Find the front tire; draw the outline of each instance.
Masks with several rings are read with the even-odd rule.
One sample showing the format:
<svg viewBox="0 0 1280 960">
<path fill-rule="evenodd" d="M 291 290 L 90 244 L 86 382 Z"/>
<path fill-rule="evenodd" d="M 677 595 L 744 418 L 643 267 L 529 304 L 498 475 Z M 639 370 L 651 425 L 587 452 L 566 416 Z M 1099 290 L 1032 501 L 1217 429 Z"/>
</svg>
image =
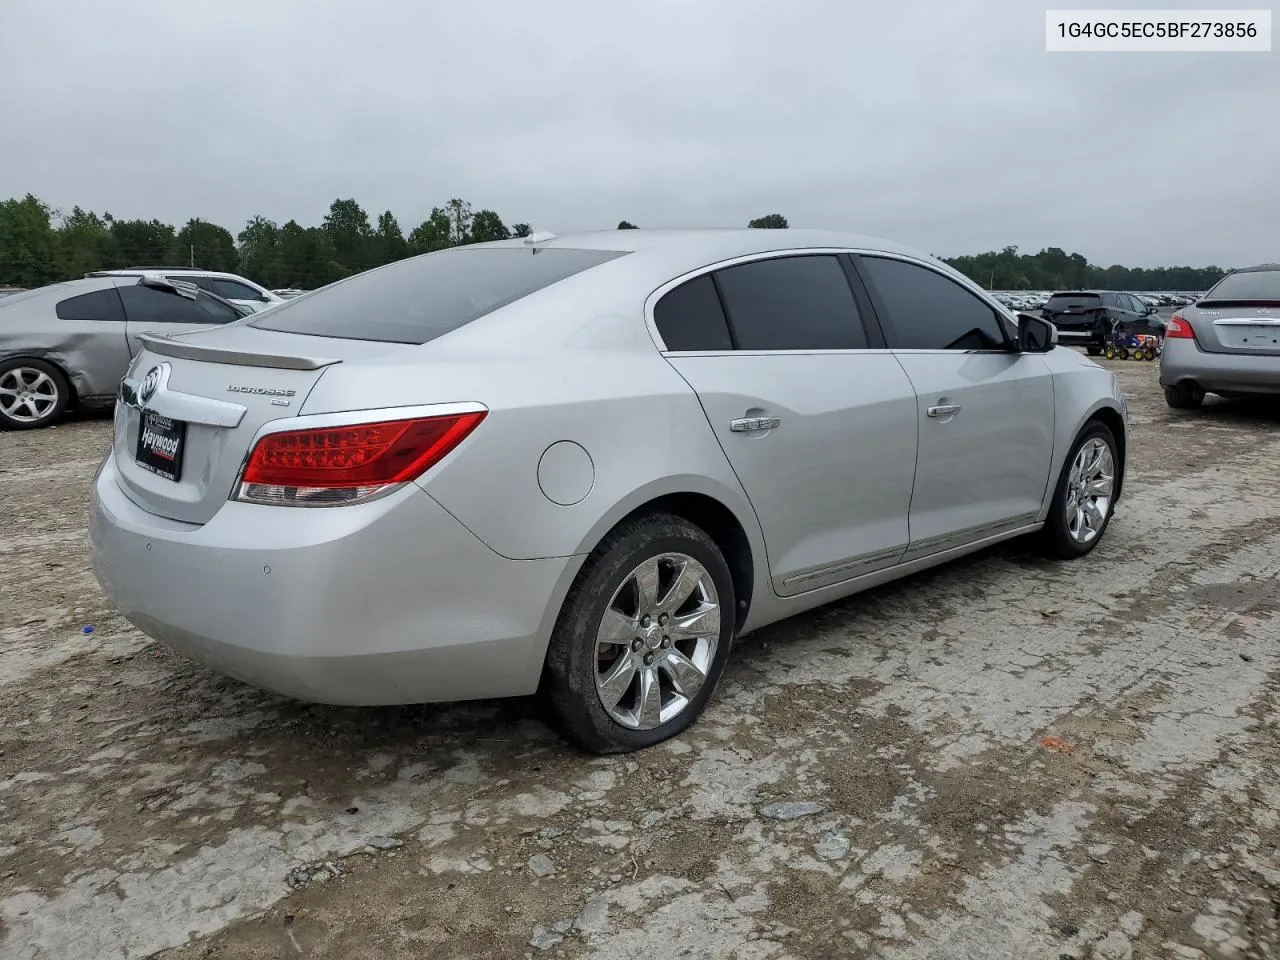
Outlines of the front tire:
<svg viewBox="0 0 1280 960">
<path fill-rule="evenodd" d="M 1180 383 L 1172 386 L 1163 387 L 1167 405 L 1173 409 L 1186 410 L 1193 410 L 1202 407 L 1205 393 L 1193 384 Z"/>
<path fill-rule="evenodd" d="M 71 393 L 67 380 L 55 366 L 38 359 L 17 358 L 0 363 L 0 428 L 12 430 L 33 429 L 50 426 L 58 421 L 69 405 Z"/>
<path fill-rule="evenodd" d="M 1096 421 L 1087 425 L 1075 442 L 1065 462 L 1054 492 L 1052 504 L 1042 534 L 1042 544 L 1046 554 L 1061 559 L 1072 559 L 1088 554 L 1100 541 L 1114 512 L 1115 494 L 1121 478 L 1117 444 L 1114 435 L 1106 425 Z"/>
<path fill-rule="evenodd" d="M 620 524 L 591 554 L 566 598 L 550 640 L 540 692 L 553 724 L 565 738 L 589 751 L 602 754 L 633 751 L 665 741 L 687 729 L 704 710 L 725 667 L 734 634 L 736 601 L 731 573 L 717 545 L 705 531 L 680 516 L 653 514 Z"/>
</svg>

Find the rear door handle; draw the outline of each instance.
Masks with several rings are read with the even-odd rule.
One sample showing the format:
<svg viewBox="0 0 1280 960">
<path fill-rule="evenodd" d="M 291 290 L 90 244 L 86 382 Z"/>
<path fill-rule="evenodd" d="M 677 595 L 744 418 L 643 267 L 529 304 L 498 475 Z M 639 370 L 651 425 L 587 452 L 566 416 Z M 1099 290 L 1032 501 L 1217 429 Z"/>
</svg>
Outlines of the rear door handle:
<svg viewBox="0 0 1280 960">
<path fill-rule="evenodd" d="M 781 418 L 771 417 L 762 417 L 760 418 L 738 418 L 730 421 L 730 429 L 734 432 L 752 432 L 768 430 L 778 427 L 781 422 Z"/>
<path fill-rule="evenodd" d="M 935 418 L 948 417 L 958 413 L 961 409 L 961 405 L 957 404 L 946 404 L 940 405 L 930 406 L 927 411 L 928 417 Z"/>
</svg>

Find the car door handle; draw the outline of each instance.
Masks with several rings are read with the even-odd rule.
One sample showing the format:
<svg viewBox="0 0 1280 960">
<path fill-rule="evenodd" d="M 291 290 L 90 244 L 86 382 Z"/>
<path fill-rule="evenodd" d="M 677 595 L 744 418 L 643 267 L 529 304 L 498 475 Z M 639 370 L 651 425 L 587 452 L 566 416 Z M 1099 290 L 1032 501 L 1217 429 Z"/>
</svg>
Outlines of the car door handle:
<svg viewBox="0 0 1280 960">
<path fill-rule="evenodd" d="M 941 405 L 930 406 L 927 411 L 928 416 L 932 418 L 948 417 L 958 413 L 961 409 L 961 405 L 957 404 L 945 404 Z"/>
<path fill-rule="evenodd" d="M 730 429 L 734 432 L 751 432 L 769 430 L 779 426 L 781 422 L 781 418 L 771 417 L 761 417 L 759 418 L 738 418 L 730 421 Z"/>
</svg>

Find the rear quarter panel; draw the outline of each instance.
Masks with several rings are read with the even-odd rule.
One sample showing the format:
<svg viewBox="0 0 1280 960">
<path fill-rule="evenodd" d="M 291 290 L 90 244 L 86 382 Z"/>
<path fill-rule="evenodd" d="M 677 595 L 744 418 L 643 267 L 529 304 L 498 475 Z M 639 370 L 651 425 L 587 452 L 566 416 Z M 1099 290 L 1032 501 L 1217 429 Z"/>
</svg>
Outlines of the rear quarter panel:
<svg viewBox="0 0 1280 960">
<path fill-rule="evenodd" d="M 123 321 L 77 321 L 60 319 L 55 312 L 56 304 L 62 299 L 77 294 L 61 288 L 43 296 L 24 300 L 0 311 L 0 361 L 18 357 L 42 359 L 66 373 L 79 400 L 102 400 L 114 396 L 131 360 Z"/>
</svg>

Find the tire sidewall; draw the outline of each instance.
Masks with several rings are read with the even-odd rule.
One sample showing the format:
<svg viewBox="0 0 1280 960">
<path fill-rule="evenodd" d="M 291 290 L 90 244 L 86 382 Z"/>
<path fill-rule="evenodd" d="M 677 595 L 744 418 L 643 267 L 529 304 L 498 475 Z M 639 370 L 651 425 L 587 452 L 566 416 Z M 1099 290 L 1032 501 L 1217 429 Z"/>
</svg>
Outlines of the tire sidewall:
<svg viewBox="0 0 1280 960">
<path fill-rule="evenodd" d="M 713 694 L 726 665 L 734 635 L 736 602 L 730 570 L 711 538 L 687 521 L 656 517 L 622 535 L 589 561 L 581 582 L 576 587 L 560 617 L 553 642 L 568 656 L 549 658 L 547 682 L 561 686 L 560 710 L 575 739 L 600 752 L 628 751 L 651 746 L 680 733 L 698 719 Z M 596 635 L 606 607 L 626 576 L 648 558 L 670 553 L 684 553 L 702 564 L 713 580 L 721 609 L 721 633 L 704 685 L 690 703 L 677 717 L 651 730 L 630 730 L 611 718 L 600 701 L 595 685 L 596 667 Z"/>
<path fill-rule="evenodd" d="M 29 422 L 12 419 L 0 410 L 0 429 L 11 431 L 37 429 L 50 426 L 58 422 L 69 405 L 70 397 L 69 385 L 61 371 L 47 362 L 33 358 L 14 358 L 0 363 L 0 377 L 15 369 L 24 368 L 39 370 L 51 378 L 58 391 L 58 397 L 51 411 L 39 420 Z"/>
<path fill-rule="evenodd" d="M 1117 441 L 1111 430 L 1103 423 L 1094 421 L 1081 430 L 1064 461 L 1054 493 L 1054 498 L 1047 519 L 1052 540 L 1060 556 L 1071 557 L 1082 556 L 1092 551 L 1105 536 L 1115 511 L 1115 492 L 1121 484 L 1123 467 L 1120 459 Z M 1116 470 L 1113 493 L 1101 528 L 1093 539 L 1084 545 L 1072 538 L 1066 526 L 1066 502 L 1068 479 L 1073 464 L 1083 446 L 1093 438 L 1102 439 L 1109 447 Z"/>
</svg>

